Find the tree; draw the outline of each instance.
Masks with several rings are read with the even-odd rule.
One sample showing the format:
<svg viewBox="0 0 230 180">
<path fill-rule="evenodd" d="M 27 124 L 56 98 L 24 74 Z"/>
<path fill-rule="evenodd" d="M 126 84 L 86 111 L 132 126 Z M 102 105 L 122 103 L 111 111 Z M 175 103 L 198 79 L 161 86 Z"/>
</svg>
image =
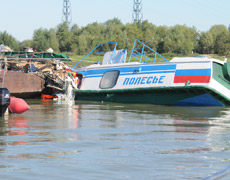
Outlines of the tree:
<svg viewBox="0 0 230 180">
<path fill-rule="evenodd" d="M 199 45 L 199 49 L 198 49 L 200 53 L 205 54 L 209 54 L 214 53 L 214 40 L 212 34 L 209 32 L 203 32 L 200 34 Z"/>
<path fill-rule="evenodd" d="M 128 49 L 132 49 L 134 40 L 137 39 L 141 40 L 142 42 L 142 32 L 140 22 L 135 23 L 137 22 L 131 24 L 129 23 L 128 22 L 125 26 L 125 31 L 127 35 L 127 47 Z"/>
<path fill-rule="evenodd" d="M 73 52 L 79 54 L 84 54 L 89 51 L 97 45 L 104 42 L 109 42 L 116 41 L 118 44 L 117 49 L 132 49 L 134 40 L 138 39 L 142 41 L 150 47 L 160 53 L 164 53 L 168 52 L 173 53 L 180 53 L 189 54 L 192 52 L 206 53 L 204 54 L 214 53 L 222 55 L 228 55 L 230 51 L 230 25 L 228 28 L 223 25 L 216 25 L 211 27 L 209 31 L 200 33 L 193 27 L 188 27 L 185 25 L 177 25 L 169 27 L 165 26 L 157 26 L 147 21 L 123 24 L 118 18 L 114 18 L 102 23 L 95 22 L 80 28 L 76 23 L 69 29 L 66 23 L 59 24 L 56 29 L 51 29 L 49 30 L 40 28 L 40 29 L 34 31 L 33 41 L 22 41 L 22 46 L 31 46 L 31 42 L 34 49 L 41 50 L 45 50 L 49 47 L 52 47 L 55 51 L 68 52 Z M 5 32 L 0 34 L 0 43 L 7 42 L 5 44 L 16 47 L 17 50 L 18 42 L 12 37 Z M 110 46 L 105 47 L 99 50 L 108 50 Z"/>
<path fill-rule="evenodd" d="M 105 28 L 104 24 L 99 24 L 101 23 L 94 22 L 94 23 L 87 25 L 85 29 L 83 30 L 86 31 L 88 33 L 87 42 L 88 46 L 92 48 L 89 49 L 91 49 L 97 45 L 103 42 L 104 40 L 105 42 Z"/>
<path fill-rule="evenodd" d="M 216 52 L 220 55 L 223 55 L 228 56 L 230 53 L 230 42 L 229 33 L 226 32 L 218 35 L 217 34 L 216 41 L 216 45 L 215 43 L 216 48 Z"/>
<path fill-rule="evenodd" d="M 77 53 L 79 53 L 79 48 L 78 43 L 79 39 L 80 29 L 78 25 L 76 24 L 75 24 L 71 27 L 71 31 L 73 35 L 72 40 L 72 45 L 71 46 L 72 52 Z"/>
<path fill-rule="evenodd" d="M 59 44 L 56 34 L 55 29 L 50 29 L 49 32 L 50 39 L 50 43 L 49 44 L 51 48 L 53 48 L 54 51 L 59 52 Z"/>
<path fill-rule="evenodd" d="M 223 42 L 227 39 L 229 32 L 226 26 L 224 25 L 215 25 L 213 26 L 212 26 L 208 32 L 210 32 L 213 38 L 214 49 L 214 53 L 218 54 L 219 52 L 220 54 L 221 49 L 223 46 L 222 44 L 226 42 Z"/>
<path fill-rule="evenodd" d="M 80 29 L 77 24 L 74 24 L 71 28 L 71 32 L 72 32 L 74 36 L 78 36 L 79 34 Z"/>
<path fill-rule="evenodd" d="M 33 47 L 33 40 L 25 40 L 21 42 L 20 45 L 22 48 L 27 47 Z"/>
<path fill-rule="evenodd" d="M 170 28 L 167 33 L 165 40 L 164 47 L 166 52 L 181 53 L 188 54 L 192 52 L 194 50 L 198 35 L 198 34 L 194 28 L 190 28 L 185 25 L 177 25 L 175 26 Z"/>
<path fill-rule="evenodd" d="M 87 40 L 88 34 L 89 36 L 88 32 L 86 32 L 82 33 L 79 37 L 79 41 L 78 52 L 80 54 L 85 54 L 88 49 L 88 45 Z"/>
<path fill-rule="evenodd" d="M 69 29 L 67 24 L 65 23 L 61 23 L 63 24 L 58 25 L 57 30 L 57 36 L 59 44 L 59 48 L 61 52 L 71 52 L 72 50 L 73 38 L 73 34 Z"/>
<path fill-rule="evenodd" d="M 158 42 L 157 52 L 162 53 L 167 52 L 165 49 L 165 40 L 167 36 L 168 30 L 169 28 L 165 26 L 161 26 L 157 27 L 156 33 L 156 37 Z"/>
<path fill-rule="evenodd" d="M 48 29 L 44 29 L 40 28 L 40 29 L 34 31 L 33 38 L 33 46 L 32 46 L 34 50 L 40 51 L 44 51 L 48 49 L 50 45 L 49 38 L 50 40 L 50 35 Z"/>
<path fill-rule="evenodd" d="M 125 31 L 123 31 L 123 33 L 122 31 L 120 35 L 119 33 L 119 38 L 118 39 L 119 43 L 119 47 L 123 49 L 127 49 L 128 47 L 128 39 L 127 35 Z"/>
<path fill-rule="evenodd" d="M 143 36 L 142 34 L 143 39 L 142 39 L 144 43 L 145 43 L 152 48 L 152 49 L 157 50 L 158 44 L 158 40 L 159 40 L 156 34 L 157 30 L 157 27 L 151 23 L 150 23 L 147 21 L 143 21 L 142 26 L 142 32 Z"/>
<path fill-rule="evenodd" d="M 20 48 L 19 43 L 14 37 L 10 35 L 5 31 L 4 32 L 0 32 L 0 45 L 3 44 L 8 46 L 15 51 L 18 51 Z"/>
<path fill-rule="evenodd" d="M 122 49 L 126 48 L 126 43 L 123 42 L 127 40 L 122 39 L 120 38 L 125 38 L 127 39 L 126 33 L 123 33 L 124 27 L 124 26 L 119 19 L 115 18 L 114 19 L 106 21 L 105 24 L 105 41 L 107 42 L 111 42 L 116 41 L 118 43 L 118 47 L 116 48 Z"/>
</svg>

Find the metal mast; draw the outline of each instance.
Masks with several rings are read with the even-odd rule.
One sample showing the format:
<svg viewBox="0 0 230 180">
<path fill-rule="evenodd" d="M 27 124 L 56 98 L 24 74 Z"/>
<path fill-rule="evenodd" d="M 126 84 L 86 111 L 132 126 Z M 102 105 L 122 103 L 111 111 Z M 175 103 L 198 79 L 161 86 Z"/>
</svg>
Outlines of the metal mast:
<svg viewBox="0 0 230 180">
<path fill-rule="evenodd" d="M 134 0 L 133 11 L 133 16 L 132 14 L 133 22 L 142 22 L 143 17 L 142 4 L 142 0 Z"/>
<path fill-rule="evenodd" d="M 71 18 L 71 13 L 70 0 L 63 0 L 63 15 L 62 16 L 63 22 L 66 22 L 69 27 L 71 24 L 72 16 Z"/>
</svg>

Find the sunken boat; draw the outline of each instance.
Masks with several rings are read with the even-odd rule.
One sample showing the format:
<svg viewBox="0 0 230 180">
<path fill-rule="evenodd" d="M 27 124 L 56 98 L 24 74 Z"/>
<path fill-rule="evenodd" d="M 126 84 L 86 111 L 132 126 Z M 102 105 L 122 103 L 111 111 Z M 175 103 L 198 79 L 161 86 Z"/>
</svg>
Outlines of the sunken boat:
<svg viewBox="0 0 230 180">
<path fill-rule="evenodd" d="M 79 81 L 78 84 L 78 88 L 74 90 L 77 100 L 102 101 L 108 102 L 131 103 L 144 103 L 160 105 L 193 106 L 230 106 L 230 63 L 211 58 L 201 57 L 176 57 L 169 61 L 144 43 L 136 39 L 128 61 L 126 63 L 127 49 L 116 50 L 117 42 L 110 42 L 109 45 L 114 44 L 114 49 L 111 51 L 107 51 L 101 59 L 101 63 L 94 64 L 84 67 L 80 67 L 79 64 L 85 60 L 90 54 L 98 53 L 96 50 L 107 43 L 99 44 L 79 62 L 73 66 L 72 70 L 78 74 Z M 151 57 L 147 56 L 147 52 L 153 52 Z"/>
</svg>

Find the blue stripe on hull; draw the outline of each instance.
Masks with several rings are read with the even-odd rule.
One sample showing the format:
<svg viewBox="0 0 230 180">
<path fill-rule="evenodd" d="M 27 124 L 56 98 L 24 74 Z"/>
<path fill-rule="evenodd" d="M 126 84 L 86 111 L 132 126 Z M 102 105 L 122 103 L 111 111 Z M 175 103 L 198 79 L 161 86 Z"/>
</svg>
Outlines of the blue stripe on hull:
<svg viewBox="0 0 230 180">
<path fill-rule="evenodd" d="M 176 65 L 174 64 L 170 65 L 151 65 L 133 66 L 128 66 L 121 67 L 123 66 L 117 67 L 107 68 L 95 69 L 83 71 L 76 71 L 79 73 L 83 74 L 84 76 L 91 75 L 96 77 L 101 76 L 106 72 L 109 71 L 118 70 L 122 73 L 133 73 L 137 70 L 139 70 L 143 73 L 148 73 L 152 71 L 154 72 L 155 71 L 175 71 L 176 69 Z"/>
<path fill-rule="evenodd" d="M 131 75 L 135 76 L 136 75 L 140 75 L 155 74 L 160 74 L 165 73 L 163 74 L 169 73 L 173 73 L 176 71 L 159 71 L 155 72 L 150 72 L 136 73 L 132 73 L 120 74 L 120 76 L 124 76 Z M 83 78 L 89 78 L 102 77 L 103 75 L 104 74 L 100 75 L 94 75 L 86 76 Z"/>
<path fill-rule="evenodd" d="M 211 69 L 184 69 L 180 70 L 176 70 L 175 76 L 210 76 L 211 74 Z"/>
<path fill-rule="evenodd" d="M 206 93 L 206 94 L 201 95 L 186 99 L 179 101 L 176 102 L 171 105 L 182 106 L 224 106 L 224 104 L 223 104 L 216 99 L 212 96 L 211 95 Z"/>
</svg>

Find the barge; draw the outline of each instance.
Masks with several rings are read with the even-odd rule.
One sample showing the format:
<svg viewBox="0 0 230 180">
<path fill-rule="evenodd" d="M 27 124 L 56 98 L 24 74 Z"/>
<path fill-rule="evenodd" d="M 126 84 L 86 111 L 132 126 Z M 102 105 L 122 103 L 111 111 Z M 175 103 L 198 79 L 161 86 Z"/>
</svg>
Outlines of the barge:
<svg viewBox="0 0 230 180">
<path fill-rule="evenodd" d="M 10 52 L 2 52 L 0 58 L 0 68 L 5 71 L 1 71 L 0 76 L 1 81 L 2 79 L 2 86 L 8 88 L 12 96 L 20 98 L 32 98 L 41 97 L 42 93 L 51 93 L 53 88 L 63 90 L 65 82 L 66 77 L 68 74 L 66 71 L 67 66 L 62 61 L 70 61 L 69 57 L 65 55 L 54 53 L 42 52 L 44 53 L 39 53 L 35 51 L 33 52 L 14 52 L 16 51 Z"/>
</svg>

